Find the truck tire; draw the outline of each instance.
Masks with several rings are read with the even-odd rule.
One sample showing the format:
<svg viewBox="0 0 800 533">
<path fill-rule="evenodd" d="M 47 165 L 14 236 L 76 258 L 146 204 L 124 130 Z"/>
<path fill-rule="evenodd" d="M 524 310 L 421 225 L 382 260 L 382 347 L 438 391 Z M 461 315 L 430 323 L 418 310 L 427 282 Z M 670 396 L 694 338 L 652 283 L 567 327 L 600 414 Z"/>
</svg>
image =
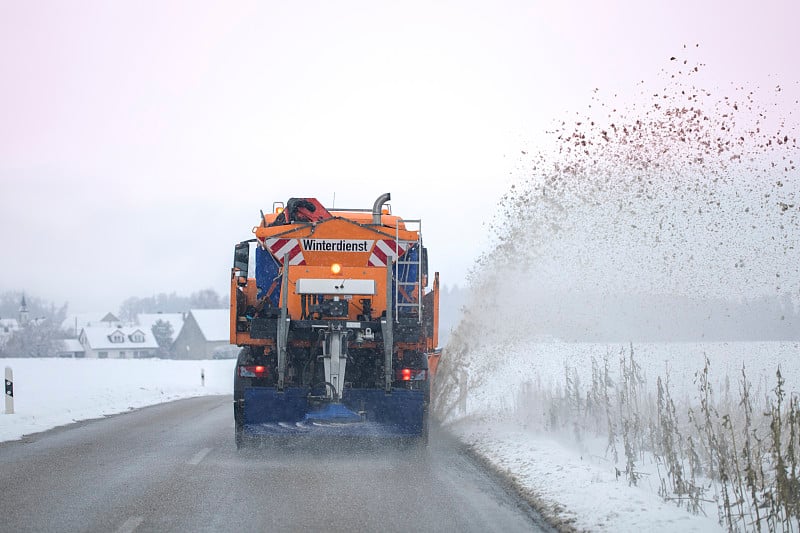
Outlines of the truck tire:
<svg viewBox="0 0 800 533">
<path fill-rule="evenodd" d="M 243 421 L 243 415 L 240 407 L 234 404 L 234 419 L 235 425 L 234 434 L 234 438 L 237 450 L 240 450 L 247 446 L 249 440 L 244 430 Z"/>
<path fill-rule="evenodd" d="M 246 447 L 247 443 L 247 439 L 243 429 L 239 424 L 236 424 L 235 431 L 235 442 L 237 450 L 240 450 Z"/>
<path fill-rule="evenodd" d="M 419 453 L 427 453 L 429 441 L 429 418 L 427 409 L 424 414 L 423 421 L 423 425 L 422 430 L 419 436 L 414 439 L 414 443 L 415 447 Z"/>
</svg>

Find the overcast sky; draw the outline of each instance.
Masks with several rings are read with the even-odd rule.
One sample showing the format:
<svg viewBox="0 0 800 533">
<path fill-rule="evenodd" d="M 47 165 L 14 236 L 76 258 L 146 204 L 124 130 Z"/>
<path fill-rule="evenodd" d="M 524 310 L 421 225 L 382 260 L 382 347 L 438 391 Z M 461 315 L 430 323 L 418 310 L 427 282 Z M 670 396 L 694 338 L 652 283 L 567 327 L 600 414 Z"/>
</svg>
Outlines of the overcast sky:
<svg viewBox="0 0 800 533">
<path fill-rule="evenodd" d="M 0 3 L 0 254 L 0 290 L 20 290 L 59 304 L 68 301 L 73 312 L 117 310 L 123 298 L 175 291 L 182 295 L 206 287 L 226 292 L 234 243 L 250 237 L 260 210 L 293 196 L 313 196 L 339 207 L 369 207 L 379 194 L 391 191 L 393 212 L 407 218 L 421 218 L 432 264 L 446 284 L 460 284 L 483 244 L 482 233 L 498 198 L 514 180 L 520 151 L 534 149 L 551 122 L 586 107 L 594 88 L 623 94 L 641 80 L 655 77 L 669 57 L 696 43 L 713 84 L 799 82 L 800 12 L 797 1 L 621 1 L 373 2 L 215 2 L 193 0 L 129 2 L 45 1 Z"/>
</svg>

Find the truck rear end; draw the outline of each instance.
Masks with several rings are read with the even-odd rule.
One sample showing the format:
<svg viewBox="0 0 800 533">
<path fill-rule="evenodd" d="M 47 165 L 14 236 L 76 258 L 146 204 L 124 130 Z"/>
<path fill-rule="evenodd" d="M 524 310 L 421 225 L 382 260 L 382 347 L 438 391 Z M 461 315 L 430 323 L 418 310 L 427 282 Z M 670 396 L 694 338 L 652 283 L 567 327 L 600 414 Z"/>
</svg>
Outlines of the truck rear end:
<svg viewBox="0 0 800 533">
<path fill-rule="evenodd" d="M 277 203 L 270 214 L 263 215 L 252 239 L 236 244 L 231 280 L 231 342 L 241 346 L 234 377 L 234 416 L 237 447 L 252 437 L 289 436 L 346 436 L 427 440 L 431 377 L 428 362 L 438 343 L 438 272 L 428 288 L 427 249 L 422 245 L 421 220 L 404 220 L 390 213 L 385 204 L 391 198 L 387 193 L 378 198 L 371 209 L 328 210 L 313 198 L 292 198 L 285 205 Z"/>
</svg>

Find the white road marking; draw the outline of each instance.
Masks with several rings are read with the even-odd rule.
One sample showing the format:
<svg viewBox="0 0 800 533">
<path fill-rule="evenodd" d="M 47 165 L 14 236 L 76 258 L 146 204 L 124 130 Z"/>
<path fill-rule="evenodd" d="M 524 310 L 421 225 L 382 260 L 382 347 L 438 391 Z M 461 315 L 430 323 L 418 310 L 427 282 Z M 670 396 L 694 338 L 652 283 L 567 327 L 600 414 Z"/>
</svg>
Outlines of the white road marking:
<svg viewBox="0 0 800 533">
<path fill-rule="evenodd" d="M 143 522 L 144 518 L 139 516 L 131 517 L 127 520 L 117 529 L 115 533 L 133 533 L 142 522 Z"/>
<path fill-rule="evenodd" d="M 211 450 L 211 448 L 204 448 L 195 454 L 188 462 L 188 464 L 193 465 L 198 465 Z"/>
</svg>

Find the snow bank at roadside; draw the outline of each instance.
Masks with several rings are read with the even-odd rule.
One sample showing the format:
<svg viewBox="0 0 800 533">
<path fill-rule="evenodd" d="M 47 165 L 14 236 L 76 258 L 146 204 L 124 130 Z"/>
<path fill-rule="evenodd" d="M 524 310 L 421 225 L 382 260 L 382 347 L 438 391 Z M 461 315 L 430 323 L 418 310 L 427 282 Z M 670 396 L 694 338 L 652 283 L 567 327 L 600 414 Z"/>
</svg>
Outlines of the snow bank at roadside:
<svg viewBox="0 0 800 533">
<path fill-rule="evenodd" d="M 0 441 L 14 440 L 28 434 L 42 431 L 77 421 L 100 417 L 150 405 L 202 395 L 231 394 L 235 360 L 197 360 L 183 361 L 152 359 L 125 360 L 71 359 L 48 358 L 44 359 L 17 358 L 0 360 L 0 366 L 12 368 L 14 376 L 14 414 L 5 414 L 0 410 Z M 201 371 L 205 377 L 201 384 Z"/>
<path fill-rule="evenodd" d="M 646 530 L 650 533 L 661 532 L 711 532 L 724 531 L 714 516 L 693 515 L 670 502 L 666 502 L 657 495 L 658 476 L 649 476 L 638 486 L 630 486 L 623 475 L 618 477 L 614 466 L 601 457 L 588 454 L 553 436 L 523 429 L 511 423 L 480 423 L 465 421 L 448 428 L 494 469 L 514 483 L 521 493 L 555 525 L 562 531 L 600 531 L 617 532 Z"/>
<path fill-rule="evenodd" d="M 660 485 L 665 469 L 662 459 L 660 476 L 656 459 L 644 451 L 635 452 L 636 486 L 631 486 L 626 472 L 626 455 L 621 436 L 617 433 L 611 450 L 603 416 L 599 419 L 587 415 L 586 402 L 598 377 L 594 372 L 608 364 L 611 374 L 612 409 L 618 408 L 615 389 L 622 384 L 620 358 L 630 361 L 632 352 L 642 377 L 642 395 L 653 394 L 658 376 L 668 376 L 675 403 L 684 406 L 699 402 L 699 374 L 708 360 L 709 378 L 715 398 L 735 405 L 743 366 L 753 387 L 753 396 L 762 399 L 772 394 L 779 366 L 788 392 L 800 390 L 800 344 L 793 342 L 708 343 L 646 343 L 630 345 L 520 341 L 495 345 L 485 344 L 460 354 L 459 364 L 450 364 L 450 375 L 438 374 L 439 388 L 446 391 L 438 406 L 446 416 L 445 425 L 485 461 L 508 478 L 558 525 L 568 531 L 633 531 L 645 528 L 655 531 L 720 531 L 715 489 L 705 483 L 699 514 L 692 514 L 682 499 Z M 652 406 L 641 405 L 640 421 Z M 667 491 L 672 501 L 665 501 L 658 493 Z M 569 403 L 577 393 L 577 405 Z M 581 416 L 573 416 L 576 407 Z M 622 431 L 617 421 L 616 432 Z"/>
</svg>

